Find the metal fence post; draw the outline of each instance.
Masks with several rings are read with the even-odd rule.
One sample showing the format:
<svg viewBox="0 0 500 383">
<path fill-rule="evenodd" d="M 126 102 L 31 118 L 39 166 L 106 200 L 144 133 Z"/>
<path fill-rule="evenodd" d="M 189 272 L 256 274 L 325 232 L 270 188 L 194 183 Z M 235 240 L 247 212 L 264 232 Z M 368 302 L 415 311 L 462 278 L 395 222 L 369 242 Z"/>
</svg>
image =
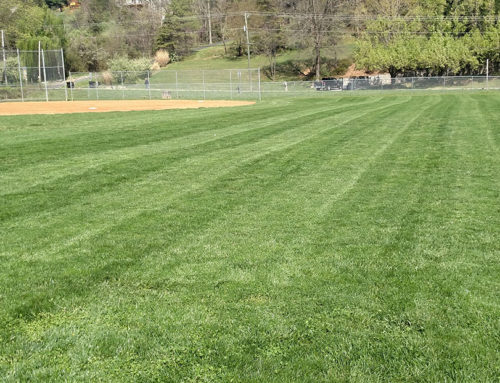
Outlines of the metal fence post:
<svg viewBox="0 0 500 383">
<path fill-rule="evenodd" d="M 489 90 L 489 59 L 487 59 L 486 66 L 486 89 Z"/>
<path fill-rule="evenodd" d="M 2 28 L 1 33 L 2 50 L 3 54 L 3 76 L 2 80 L 6 81 L 5 82 L 5 85 L 9 85 L 8 84 L 7 67 L 6 62 L 5 45 L 4 36 L 4 31 Z"/>
<path fill-rule="evenodd" d="M 229 77 L 230 93 L 230 98 L 233 99 L 232 82 L 232 72 L 233 71 L 229 70 Z"/>
<path fill-rule="evenodd" d="M 202 70 L 202 74 L 203 88 L 203 96 L 204 100 L 206 99 L 206 95 L 205 82 L 205 72 L 206 71 Z"/>
<path fill-rule="evenodd" d="M 66 80 L 65 70 L 64 57 L 63 48 L 61 48 L 61 56 L 62 62 L 63 76 L 63 80 L 64 78 L 63 84 L 65 92 L 65 100 L 68 101 L 68 96 Z"/>
<path fill-rule="evenodd" d="M 249 69 L 248 75 L 249 73 L 249 78 L 250 92 L 253 92 L 252 74 L 251 69 Z"/>
<path fill-rule="evenodd" d="M 45 89 L 46 101 L 48 102 L 49 100 L 47 84 L 46 72 L 45 59 L 44 55 L 44 51 L 42 48 L 41 52 L 42 56 L 42 61 L 44 80 Z"/>
<path fill-rule="evenodd" d="M 260 66 L 258 69 L 258 91 L 259 101 L 263 100 L 262 99 L 261 90 L 261 77 Z"/>
<path fill-rule="evenodd" d="M 74 85 L 74 81 L 72 81 L 72 78 L 71 71 L 69 71 L 70 87 L 71 101 L 74 101 L 73 90 Z"/>
<path fill-rule="evenodd" d="M 120 71 L 121 80 L 122 96 L 122 100 L 126 99 L 125 98 L 124 82 L 123 81 L 123 71 Z"/>
<path fill-rule="evenodd" d="M 98 78 L 96 74 L 95 73 L 94 71 L 95 83 L 96 95 L 96 99 L 99 100 L 99 93 L 98 86 L 99 88 Z"/>
<path fill-rule="evenodd" d="M 87 88 L 87 92 L 88 100 L 90 100 L 90 81 L 92 81 L 92 74 L 93 73 L 89 72 L 89 82 Z"/>
<path fill-rule="evenodd" d="M 151 95 L 150 78 L 150 74 L 148 69 L 147 74 L 147 83 L 149 98 L 151 101 Z"/>
<path fill-rule="evenodd" d="M 179 95 L 178 82 L 178 73 L 176 70 L 175 75 L 175 79 L 176 91 L 176 95 L 177 99 L 179 99 Z"/>
<path fill-rule="evenodd" d="M 22 79 L 22 75 L 20 59 L 19 49 L 17 49 L 17 53 L 18 69 L 19 79 L 20 83 L 21 97 L 23 103 L 24 101 L 24 96 Z"/>
</svg>

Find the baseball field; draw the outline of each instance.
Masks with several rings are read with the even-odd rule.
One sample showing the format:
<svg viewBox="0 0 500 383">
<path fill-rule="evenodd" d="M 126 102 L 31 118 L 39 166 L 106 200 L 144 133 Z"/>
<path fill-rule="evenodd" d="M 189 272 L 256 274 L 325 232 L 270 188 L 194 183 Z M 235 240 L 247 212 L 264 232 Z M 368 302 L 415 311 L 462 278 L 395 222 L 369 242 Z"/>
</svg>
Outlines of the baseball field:
<svg viewBox="0 0 500 383">
<path fill-rule="evenodd" d="M 264 101 L 251 105 L 226 108 L 9 116 L 0 117 L 0 381 L 229 382 L 417 382 L 492 382 L 500 379 L 500 92 L 428 94 L 381 94 Z"/>
</svg>

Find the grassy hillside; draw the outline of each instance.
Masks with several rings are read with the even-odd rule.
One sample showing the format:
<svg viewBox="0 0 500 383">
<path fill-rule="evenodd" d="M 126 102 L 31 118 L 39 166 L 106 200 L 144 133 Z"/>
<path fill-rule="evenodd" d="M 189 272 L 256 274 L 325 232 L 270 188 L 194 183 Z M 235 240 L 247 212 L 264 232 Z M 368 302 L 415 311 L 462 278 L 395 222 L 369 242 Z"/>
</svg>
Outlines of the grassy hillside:
<svg viewBox="0 0 500 383">
<path fill-rule="evenodd" d="M 235 57 L 225 54 L 223 46 L 210 47 L 205 48 L 180 61 L 171 63 L 164 70 L 168 71 L 183 70 L 236 69 L 244 69 L 248 67 L 248 63 L 246 54 L 240 57 Z M 282 53 L 278 56 L 277 61 L 279 74 L 278 79 L 303 79 L 297 67 L 304 68 L 312 65 L 312 56 L 310 50 L 290 50 Z M 331 60 L 336 57 L 338 60 L 347 59 L 351 56 L 353 47 L 352 42 L 347 41 L 332 49 L 326 48 L 323 54 L 325 60 Z M 264 55 L 251 55 L 251 67 L 256 68 L 261 67 L 263 70 L 262 81 L 270 80 L 265 74 L 265 68 L 269 66 L 268 58 Z M 162 73 L 155 74 L 155 81 L 161 81 Z"/>
<path fill-rule="evenodd" d="M 360 96 L 269 101 L 245 108 L 57 116 L 4 117 L 0 119 L 0 233 L 0 380 L 5 381 L 260 381 L 264 382 L 377 381 L 494 381 L 500 375 L 498 286 L 500 243 L 499 187 L 500 183 L 500 131 L 497 127 L 499 94 L 465 94 Z"/>
</svg>

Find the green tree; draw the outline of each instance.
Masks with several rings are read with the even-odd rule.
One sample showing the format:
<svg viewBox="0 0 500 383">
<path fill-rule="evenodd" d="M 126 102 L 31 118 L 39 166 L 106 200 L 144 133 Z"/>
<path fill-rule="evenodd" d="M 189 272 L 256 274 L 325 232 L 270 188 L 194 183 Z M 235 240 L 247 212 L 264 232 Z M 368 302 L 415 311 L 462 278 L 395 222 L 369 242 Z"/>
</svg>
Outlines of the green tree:
<svg viewBox="0 0 500 383">
<path fill-rule="evenodd" d="M 166 15 L 157 37 L 155 46 L 155 50 L 164 49 L 175 56 L 180 57 L 189 54 L 196 41 L 196 36 L 200 27 L 199 23 L 192 10 L 192 2 L 189 0 L 172 0 L 169 7 L 169 10 Z"/>
<path fill-rule="evenodd" d="M 68 1 L 66 0 L 45 0 L 45 3 L 48 7 L 53 8 L 63 8 L 63 7 L 68 5 Z"/>
</svg>

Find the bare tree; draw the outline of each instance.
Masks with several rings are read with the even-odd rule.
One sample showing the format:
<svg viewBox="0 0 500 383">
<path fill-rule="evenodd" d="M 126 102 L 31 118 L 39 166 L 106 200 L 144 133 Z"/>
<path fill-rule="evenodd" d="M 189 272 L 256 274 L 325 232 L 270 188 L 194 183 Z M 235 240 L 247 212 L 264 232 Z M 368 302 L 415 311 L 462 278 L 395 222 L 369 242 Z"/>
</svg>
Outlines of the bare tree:
<svg viewBox="0 0 500 383">
<path fill-rule="evenodd" d="M 220 37 L 224 47 L 224 53 L 227 54 L 227 49 L 226 42 L 228 38 L 228 29 L 229 25 L 228 14 L 232 5 L 232 0 L 219 0 L 215 2 L 213 12 L 213 17 L 215 21 L 215 26 L 217 33 Z"/>
<path fill-rule="evenodd" d="M 326 43 L 331 46 L 336 45 L 338 37 L 336 33 L 341 27 L 339 19 L 332 18 L 341 12 L 343 7 L 348 2 L 345 0 L 298 0 L 296 7 L 296 14 L 295 18 L 301 34 L 300 38 L 313 46 L 315 76 L 318 81 L 321 76 L 321 52 Z"/>
<path fill-rule="evenodd" d="M 271 79 L 275 81 L 276 73 L 276 62 L 277 54 L 286 47 L 284 32 L 282 31 L 284 22 L 282 18 L 275 17 L 275 14 L 279 12 L 276 2 L 272 0 L 260 0 L 258 4 L 259 7 L 259 11 L 263 13 L 260 17 L 254 17 L 254 27 L 257 27 L 260 32 L 254 38 L 253 42 L 256 52 L 265 54 L 269 62 L 269 74 Z"/>
</svg>

